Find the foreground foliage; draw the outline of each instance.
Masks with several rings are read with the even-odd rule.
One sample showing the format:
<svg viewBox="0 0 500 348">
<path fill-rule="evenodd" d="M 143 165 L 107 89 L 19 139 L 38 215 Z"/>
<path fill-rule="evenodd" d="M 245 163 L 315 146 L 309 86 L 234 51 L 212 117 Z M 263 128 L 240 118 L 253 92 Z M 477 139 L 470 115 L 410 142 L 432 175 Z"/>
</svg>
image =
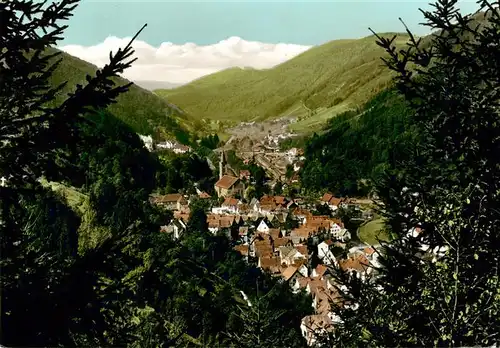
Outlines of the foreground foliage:
<svg viewBox="0 0 500 348">
<path fill-rule="evenodd" d="M 195 224 L 196 217 L 204 214 L 203 210 L 194 209 L 189 231 L 184 239 L 174 242 L 169 235 L 159 232 L 160 225 L 168 223 L 170 215 L 148 204 L 148 195 L 157 188 L 166 170 L 162 162 L 146 150 L 137 135 L 121 121 L 103 111 L 119 95 L 127 91 L 127 86 L 115 87 L 111 79 L 131 65 L 131 44 L 110 57 L 110 63 L 93 76 L 88 76 L 85 84 L 58 103 L 60 88 L 52 88 L 49 78 L 57 66 L 52 63 L 57 57 L 43 54 L 49 46 L 55 45 L 64 29 L 58 22 L 69 17 L 78 1 L 66 0 L 47 6 L 34 1 L 8 0 L 0 3 L 0 25 L 1 41 L 7 49 L 0 51 L 0 127 L 1 133 L 0 174 L 8 180 L 0 189 L 0 221 L 2 312 L 0 344 L 8 346 L 129 346 L 137 347 L 204 346 L 227 346 L 233 344 L 230 337 L 243 334 L 246 328 L 234 314 L 246 309 L 240 291 L 244 291 L 252 301 L 265 293 L 269 310 L 284 311 L 279 319 L 270 323 L 268 334 L 278 335 L 281 345 L 302 344 L 299 329 L 300 319 L 311 311 L 310 299 L 290 293 L 286 284 L 279 284 L 256 268 L 249 267 L 233 249 L 228 239 L 209 234 L 205 224 Z M 65 198 L 52 191 L 46 183 L 55 181 L 60 186 L 71 186 L 84 202 L 84 207 L 70 207 Z M 197 169 L 189 166 L 180 170 L 180 176 Z"/>
<path fill-rule="evenodd" d="M 417 144 L 413 156 L 378 183 L 377 192 L 381 199 L 380 209 L 395 240 L 390 244 L 383 244 L 380 250 L 378 277 L 368 284 L 342 279 L 349 286 L 346 295 L 359 305 L 358 311 L 339 311 L 344 323 L 338 323 L 332 339 L 340 346 L 493 346 L 500 341 L 500 299 L 499 258 L 500 236 L 498 228 L 499 215 L 500 149 L 499 96 L 500 16 L 497 2 L 493 5 L 480 1 L 489 23 L 478 28 L 470 24 L 471 17 L 460 16 L 455 0 L 439 0 L 433 12 L 424 12 L 429 26 L 436 31 L 430 48 L 423 48 L 418 40 L 412 38 L 404 51 L 393 49 L 393 40 L 379 37 L 378 43 L 388 52 L 387 66 L 397 72 L 396 86 L 415 110 L 413 118 L 423 142 Z M 419 227 L 424 231 L 416 237 L 406 237 L 412 227 Z M 409 72 L 409 63 L 417 66 L 416 73 Z M 425 253 L 424 245 L 437 253 Z"/>
</svg>

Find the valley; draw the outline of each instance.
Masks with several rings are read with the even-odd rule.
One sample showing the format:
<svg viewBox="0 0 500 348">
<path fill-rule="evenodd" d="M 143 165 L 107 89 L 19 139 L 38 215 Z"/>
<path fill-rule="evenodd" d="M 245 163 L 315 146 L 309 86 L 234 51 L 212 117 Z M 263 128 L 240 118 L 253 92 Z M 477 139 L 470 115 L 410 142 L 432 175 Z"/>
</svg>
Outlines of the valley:
<svg viewBox="0 0 500 348">
<path fill-rule="evenodd" d="M 243 122 L 236 126 L 225 131 L 229 134 L 229 139 L 225 142 L 223 146 L 215 150 L 216 152 L 233 151 L 244 163 L 248 163 L 253 160 L 267 172 L 274 181 L 285 182 L 292 177 L 286 178 L 287 171 L 287 167 L 296 165 L 294 173 L 300 168 L 296 164 L 302 159 L 303 149 L 292 149 L 284 150 L 280 148 L 281 143 L 286 139 L 293 139 L 298 135 L 288 131 L 288 127 L 297 120 L 289 118 L 277 119 L 259 122 Z"/>
<path fill-rule="evenodd" d="M 321 129 L 327 120 L 345 111 L 358 109 L 372 97 L 389 86 L 393 75 L 383 65 L 381 59 L 382 49 L 375 44 L 375 38 L 371 36 L 354 40 L 335 40 L 313 48 L 273 68 L 264 70 L 233 68 L 204 77 L 178 88 L 154 91 L 160 96 L 179 106 L 202 122 L 209 124 L 214 123 L 224 123 L 227 130 L 241 122 L 258 122 L 286 117 L 297 120 L 289 127 L 294 131 L 307 133 Z M 398 34 L 395 44 L 399 46 L 403 45 L 409 37 L 405 34 Z M 391 33 L 384 33 L 385 36 L 395 35 Z"/>
<path fill-rule="evenodd" d="M 463 17 L 454 0 L 439 0 L 431 12 L 421 11 L 434 33 L 420 39 L 410 34 L 384 34 L 353 39 L 339 39 L 315 46 L 281 43 L 291 33 L 323 34 L 305 23 L 305 11 L 280 34 L 277 26 L 292 18 L 294 2 L 289 3 L 265 25 L 273 4 L 252 13 L 245 3 L 231 2 L 244 16 L 228 10 L 192 17 L 200 9 L 212 10 L 222 2 L 183 4 L 165 20 L 165 9 L 174 2 L 147 2 L 147 8 L 160 15 L 150 28 L 176 28 L 172 42 L 139 41 L 113 56 L 102 69 L 63 52 L 57 67 L 52 65 L 64 25 L 80 0 L 65 0 L 53 4 L 16 0 L 0 1 L 1 34 L 0 65 L 0 213 L 1 347 L 227 347 L 231 348 L 420 347 L 494 347 L 500 341 L 500 208 L 500 84 L 500 12 L 485 1 L 474 15 Z M 82 39 L 120 17 L 128 34 L 145 4 L 125 2 L 119 8 L 84 1 L 93 14 L 80 21 L 81 35 L 71 47 L 99 65 L 102 52 L 123 39 L 109 35 L 100 45 Z M 246 41 L 234 36 L 210 45 L 244 19 L 251 16 L 254 36 L 267 37 L 266 42 Z M 344 11 L 349 33 L 367 20 L 355 11 Z M 143 60 L 132 75 L 123 73 L 137 53 Z M 183 86 L 165 85 L 169 74 L 176 74 Z M 382 21 L 393 14 L 365 13 Z M 403 12 L 402 4 L 393 2 L 389 7 Z M 134 76 L 135 84 L 119 76 Z M 182 14 L 181 6 L 195 6 Z M 409 39 L 408 51 L 400 50 Z M 121 32 L 113 25 L 112 35 Z"/>
</svg>

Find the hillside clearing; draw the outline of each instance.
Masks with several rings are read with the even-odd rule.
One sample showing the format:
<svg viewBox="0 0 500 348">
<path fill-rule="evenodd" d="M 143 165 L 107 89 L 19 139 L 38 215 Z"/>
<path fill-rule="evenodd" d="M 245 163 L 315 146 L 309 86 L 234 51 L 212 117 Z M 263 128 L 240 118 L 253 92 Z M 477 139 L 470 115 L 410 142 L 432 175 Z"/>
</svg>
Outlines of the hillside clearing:
<svg viewBox="0 0 500 348">
<path fill-rule="evenodd" d="M 384 222 L 382 218 L 378 218 L 373 220 L 366 223 L 359 227 L 358 232 L 358 238 L 362 241 L 370 245 L 376 245 L 380 243 L 377 238 L 384 241 L 389 241 L 389 235 L 383 230 Z"/>
<path fill-rule="evenodd" d="M 45 179 L 41 179 L 40 181 L 44 187 L 50 187 L 53 191 L 59 193 L 66 201 L 71 208 L 75 211 L 83 215 L 86 211 L 85 204 L 87 197 L 84 193 L 79 192 L 76 188 L 69 186 L 56 182 L 49 182 Z"/>
</svg>

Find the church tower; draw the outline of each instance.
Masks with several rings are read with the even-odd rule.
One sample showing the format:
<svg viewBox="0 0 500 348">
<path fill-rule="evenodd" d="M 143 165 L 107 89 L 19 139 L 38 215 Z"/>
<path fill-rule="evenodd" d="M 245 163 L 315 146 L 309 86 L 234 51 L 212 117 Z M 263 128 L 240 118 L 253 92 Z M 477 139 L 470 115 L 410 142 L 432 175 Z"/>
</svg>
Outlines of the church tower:
<svg viewBox="0 0 500 348">
<path fill-rule="evenodd" d="M 224 151 L 221 151 L 221 154 L 219 162 L 219 179 L 221 179 L 224 174 Z"/>
</svg>

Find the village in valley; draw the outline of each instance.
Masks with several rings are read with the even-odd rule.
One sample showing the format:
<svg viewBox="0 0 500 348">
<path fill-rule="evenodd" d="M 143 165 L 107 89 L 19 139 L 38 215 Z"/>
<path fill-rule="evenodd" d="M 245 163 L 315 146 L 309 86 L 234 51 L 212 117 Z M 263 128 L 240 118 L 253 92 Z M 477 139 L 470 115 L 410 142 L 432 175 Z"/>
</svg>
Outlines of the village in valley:
<svg viewBox="0 0 500 348">
<path fill-rule="evenodd" d="M 332 306 L 337 305 L 345 307 L 351 305 L 341 298 L 332 271 L 332 267 L 338 267 L 363 279 L 374 269 L 368 266 L 377 264 L 376 248 L 359 240 L 356 230 L 349 230 L 342 219 L 341 211 L 350 211 L 350 218 L 358 219 L 358 224 L 372 219 L 371 206 L 364 201 L 353 199 L 336 197 L 329 193 L 317 198 L 266 194 L 259 199 L 247 197 L 247 187 L 254 182 L 249 170 L 236 171 L 225 161 L 224 152 L 219 150 L 220 156 L 217 181 L 214 186 L 214 195 L 196 188 L 197 195 L 190 195 L 179 193 L 152 196 L 150 201 L 173 212 L 173 219 L 166 225 L 162 227 L 161 232 L 170 234 L 174 239 L 179 239 L 187 231 L 190 215 L 190 207 L 192 202 L 200 200 L 207 202 L 208 209 L 206 210 L 208 229 L 213 234 L 224 234 L 233 242 L 235 251 L 239 252 L 246 261 L 288 283 L 293 292 L 304 291 L 311 296 L 315 314 L 304 317 L 302 321 L 301 330 L 308 343 L 312 345 L 315 341 L 315 335 L 333 329 L 337 317 L 333 313 Z M 282 176 L 278 178 L 272 174 L 276 167 L 261 165 L 269 175 L 268 185 L 275 185 L 277 180 L 285 179 L 285 185 L 297 185 L 298 177 L 297 173 L 300 168 L 297 164 L 303 160 L 301 148 L 279 153 L 289 166 L 294 166 L 294 175 L 287 179 Z M 171 146 L 171 150 L 178 152 L 182 149 L 178 146 Z"/>
<path fill-rule="evenodd" d="M 213 151 L 218 158 L 218 167 L 207 157 L 210 168 L 219 174 L 211 194 L 195 186 L 196 195 L 183 192 L 151 195 L 151 202 L 173 212 L 173 219 L 161 228 L 160 232 L 169 234 L 175 241 L 187 233 L 192 203 L 201 200 L 205 202 L 208 231 L 215 235 L 224 235 L 233 243 L 235 251 L 241 254 L 245 261 L 289 285 L 293 293 L 303 292 L 311 297 L 314 314 L 305 316 L 302 320 L 300 329 L 308 345 L 318 344 L 318 338 L 329 332 L 334 332 L 335 324 L 341 320 L 335 313 L 334 307 L 356 310 L 358 304 L 349 302 L 341 293 L 345 288 L 336 281 L 335 270 L 340 269 L 364 282 L 370 283 L 377 278 L 378 259 L 381 241 L 388 242 L 388 237 L 379 238 L 383 220 L 375 213 L 375 198 L 359 198 L 337 197 L 328 191 L 313 197 L 301 190 L 299 173 L 305 160 L 303 149 L 292 147 L 285 150 L 280 145 L 285 139 L 294 138 L 293 134 L 281 133 L 288 121 L 276 120 L 267 123 L 268 127 L 263 130 L 261 124 L 245 123 L 233 129 L 233 134 L 225 144 Z M 251 164 L 260 168 L 265 172 L 265 184 L 270 192 L 257 197 L 249 195 L 249 188 L 256 186 L 256 180 L 249 169 L 236 168 L 235 163 L 228 163 L 228 153 L 232 151 L 237 161 L 246 166 Z M 170 140 L 155 146 L 151 139 L 142 137 L 145 145 L 150 151 L 166 150 L 181 156 L 195 151 L 191 148 Z M 421 256 L 431 258 L 433 263 L 446 252 L 446 248 L 432 248 L 423 242 L 420 248 Z M 419 227 L 408 230 L 406 239 L 418 237 L 423 232 Z M 367 225 L 377 226 L 369 239 L 360 232 Z M 282 188 L 276 193 L 277 184 Z"/>
</svg>

